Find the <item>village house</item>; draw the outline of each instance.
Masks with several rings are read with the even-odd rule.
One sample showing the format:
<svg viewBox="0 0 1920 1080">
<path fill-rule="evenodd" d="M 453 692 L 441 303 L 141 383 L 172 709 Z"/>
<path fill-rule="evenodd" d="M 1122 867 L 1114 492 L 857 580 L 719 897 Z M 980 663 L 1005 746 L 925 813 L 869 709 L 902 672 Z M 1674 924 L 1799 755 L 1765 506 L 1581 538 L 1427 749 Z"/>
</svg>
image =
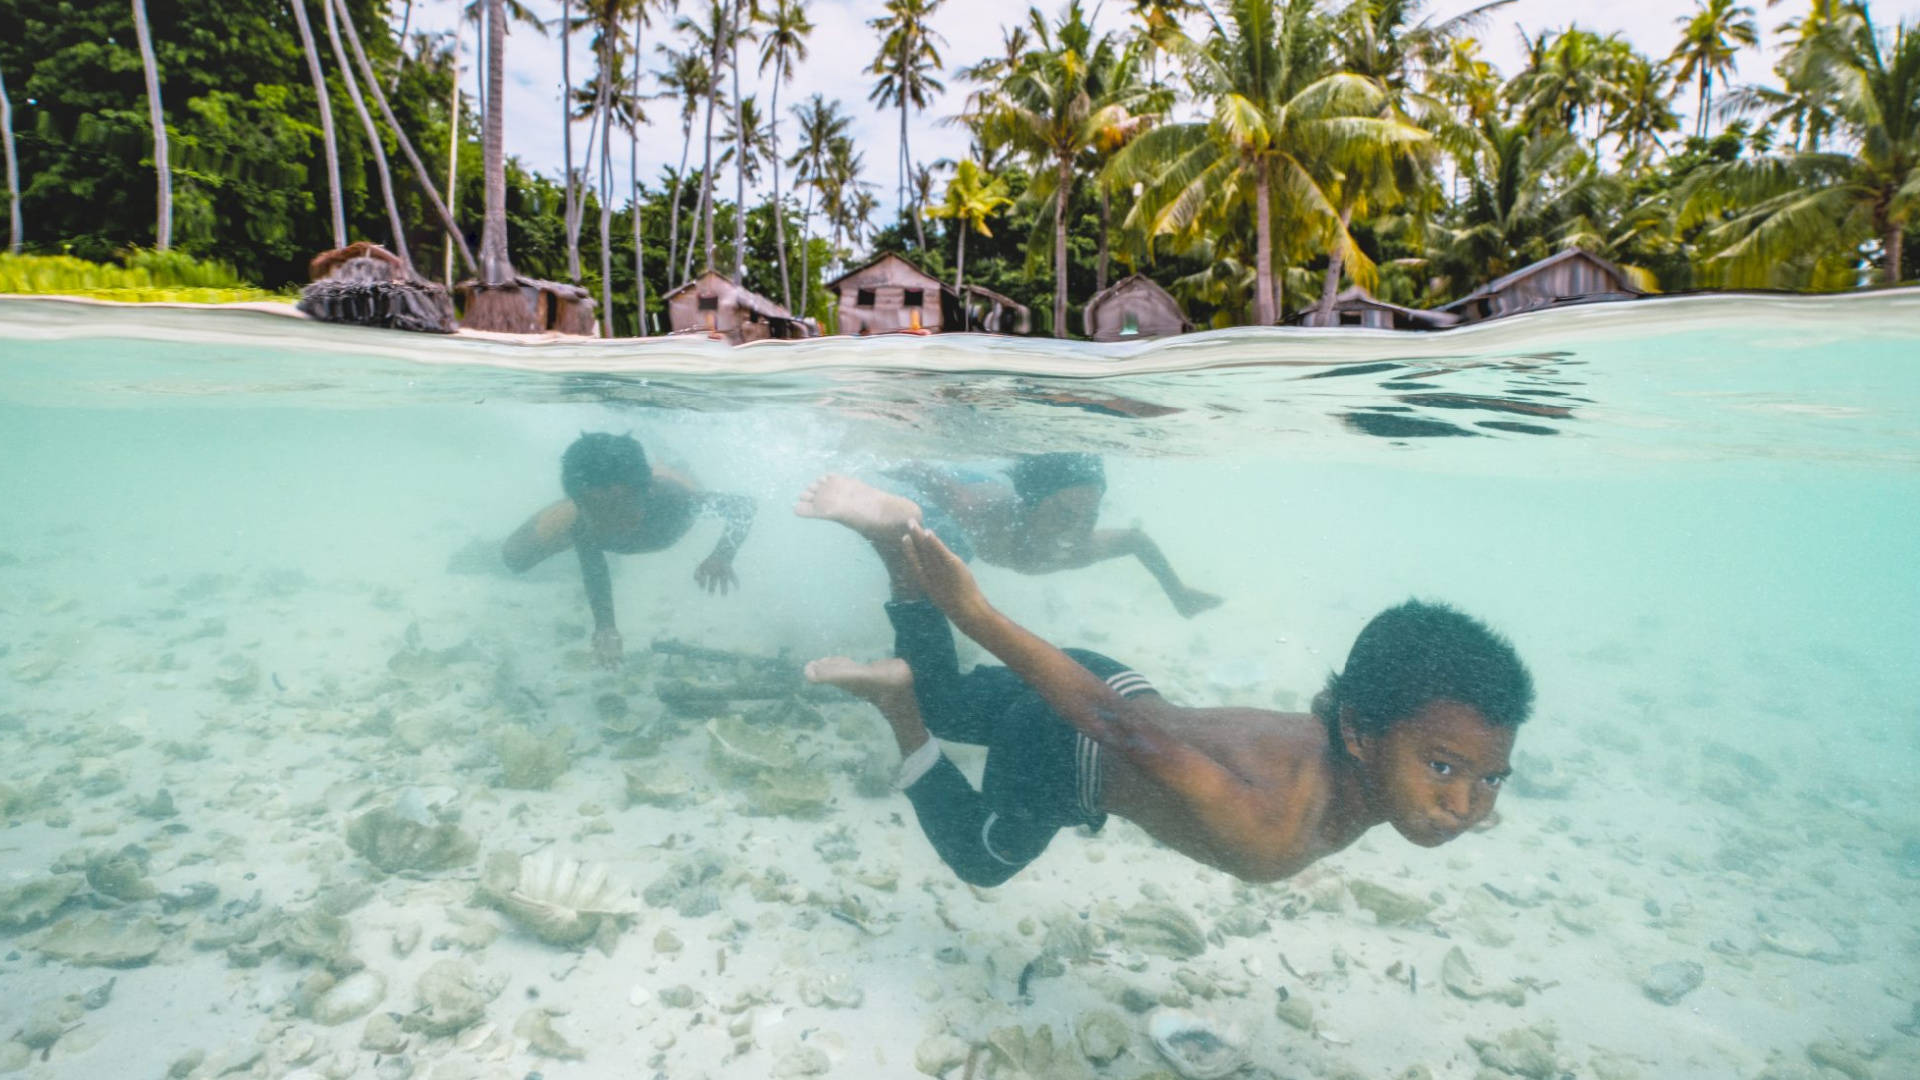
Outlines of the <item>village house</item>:
<svg viewBox="0 0 1920 1080">
<path fill-rule="evenodd" d="M 495 285 L 486 285 L 474 279 L 461 282 L 454 287 L 464 315 L 462 325 L 471 329 L 534 334 L 551 332 L 588 337 L 598 336 L 595 302 L 584 288 L 575 285 L 517 276 L 510 281 Z"/>
<path fill-rule="evenodd" d="M 1408 308 L 1382 301 L 1363 288 L 1354 286 L 1337 295 L 1328 311 L 1323 314 L 1317 304 L 1297 314 L 1293 320 L 1297 325 L 1309 327 L 1355 327 L 1398 330 L 1437 330 L 1460 324 L 1460 315 L 1443 311 Z"/>
<path fill-rule="evenodd" d="M 1438 310 L 1457 315 L 1463 323 L 1473 323 L 1520 313 L 1573 303 L 1636 299 L 1647 293 L 1626 270 L 1604 258 L 1579 249 L 1570 249 L 1515 271 Z"/>
<path fill-rule="evenodd" d="M 1095 342 L 1112 342 L 1177 335 L 1190 331 L 1192 326 L 1178 301 L 1160 285 L 1144 275 L 1134 274 L 1095 294 L 1083 309 L 1084 332 Z"/>
<path fill-rule="evenodd" d="M 966 285 L 957 289 L 931 276 L 900 255 L 889 252 L 828 282 L 826 288 L 837 297 L 838 333 L 859 336 L 898 332 L 952 333 L 969 331 L 1004 334 L 1029 332 L 1030 311 L 1008 297 L 981 286 Z"/>
<path fill-rule="evenodd" d="M 797 340 L 814 336 L 813 326 L 805 320 L 796 318 L 784 307 L 739 285 L 717 271 L 707 270 L 665 296 L 671 332 L 675 334 L 716 334 L 735 345 L 770 339 Z"/>
</svg>

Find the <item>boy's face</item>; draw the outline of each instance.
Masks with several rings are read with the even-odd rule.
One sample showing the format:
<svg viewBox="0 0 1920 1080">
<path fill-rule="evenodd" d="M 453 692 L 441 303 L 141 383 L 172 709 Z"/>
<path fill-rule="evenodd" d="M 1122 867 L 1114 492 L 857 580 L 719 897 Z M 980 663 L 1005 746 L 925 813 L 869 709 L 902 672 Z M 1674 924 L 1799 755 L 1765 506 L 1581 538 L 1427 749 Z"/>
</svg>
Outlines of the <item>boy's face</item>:
<svg viewBox="0 0 1920 1080">
<path fill-rule="evenodd" d="M 1492 810 L 1501 784 L 1508 775 L 1516 730 L 1492 725 L 1476 709 L 1458 702 L 1435 701 L 1378 736 L 1356 735 L 1346 724 L 1341 727 L 1348 749 L 1362 764 L 1370 799 L 1391 825 L 1407 840 L 1424 847 L 1436 847 L 1461 835 L 1485 819 Z"/>
</svg>

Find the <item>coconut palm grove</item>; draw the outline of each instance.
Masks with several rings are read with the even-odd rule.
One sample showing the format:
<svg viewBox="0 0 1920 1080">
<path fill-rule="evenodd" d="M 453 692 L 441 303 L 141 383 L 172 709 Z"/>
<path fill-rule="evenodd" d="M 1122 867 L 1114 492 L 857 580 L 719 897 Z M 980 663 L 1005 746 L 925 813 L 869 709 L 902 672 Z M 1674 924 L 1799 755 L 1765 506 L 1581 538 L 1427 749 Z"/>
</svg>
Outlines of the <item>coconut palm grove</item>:
<svg viewBox="0 0 1920 1080">
<path fill-rule="evenodd" d="M 1036 333 L 1075 337 L 1088 298 L 1136 272 L 1169 290 L 1200 327 L 1282 323 L 1357 287 L 1407 309 L 1439 308 L 1522 266 L 1574 249 L 1606 258 L 1651 292 L 1720 288 L 1838 291 L 1901 283 L 1920 269 L 1920 26 L 1841 0 L 1676 2 L 1670 50 L 1650 52 L 1578 25 L 1522 32 L 1494 3 L 1443 15 L 1419 0 L 1139 0 L 1094 12 L 1075 0 L 1001 27 L 1002 48 L 988 56 L 956 56 L 933 22 L 946 0 L 873 0 L 865 41 L 822 41 L 803 0 L 461 0 L 457 34 L 419 30 L 416 10 L 445 0 L 0 0 L 0 92 L 10 213 L 0 292 L 107 278 L 247 296 L 298 287 L 314 254 L 365 240 L 386 247 L 421 280 L 497 282 L 518 274 L 584 287 L 605 336 L 666 332 L 665 295 L 709 269 L 833 330 L 835 299 L 824 283 L 882 253 L 897 253 L 940 280 L 990 289 L 1031 309 Z M 554 176 L 504 152 L 516 43 L 557 37 L 568 91 L 550 102 L 569 166 Z M 795 67 L 823 47 L 865 66 L 869 98 L 847 102 L 795 91 Z M 852 114 L 897 114 L 897 141 L 855 143 Z M 1501 71 L 1484 54 L 1489 34 L 1524 34 L 1523 66 Z M 966 132 L 964 158 L 931 158 L 920 146 L 940 124 Z M 1754 84 L 1736 79 L 1742 53 L 1771 76 Z M 643 148 L 666 168 L 633 179 Z"/>
</svg>

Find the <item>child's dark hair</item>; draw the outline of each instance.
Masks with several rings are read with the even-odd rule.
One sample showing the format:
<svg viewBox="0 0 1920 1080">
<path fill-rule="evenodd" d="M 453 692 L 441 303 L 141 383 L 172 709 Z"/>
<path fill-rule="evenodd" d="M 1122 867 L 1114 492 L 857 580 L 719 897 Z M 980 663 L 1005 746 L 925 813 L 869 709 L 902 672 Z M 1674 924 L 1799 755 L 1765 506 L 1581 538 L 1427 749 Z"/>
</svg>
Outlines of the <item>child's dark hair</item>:
<svg viewBox="0 0 1920 1080">
<path fill-rule="evenodd" d="M 1060 452 L 1022 455 L 1007 470 L 1013 489 L 1022 503 L 1032 505 L 1060 491 L 1090 485 L 1105 490 L 1106 480 L 1102 458 L 1097 454 Z"/>
<path fill-rule="evenodd" d="M 630 434 L 617 435 L 599 432 L 582 434 L 562 455 L 562 488 L 569 498 L 576 498 L 587 490 L 618 484 L 643 492 L 650 486 L 652 475 L 644 450 Z"/>
<path fill-rule="evenodd" d="M 1530 715 L 1535 695 L 1531 675 L 1510 642 L 1478 620 L 1446 604 L 1410 600 L 1376 615 L 1356 638 L 1343 671 L 1330 675 L 1324 690 L 1315 700 L 1314 709 L 1340 747 L 1339 725 L 1345 718 L 1359 735 L 1380 735 L 1435 701 L 1444 700 L 1472 707 L 1494 726 L 1517 729 Z"/>
</svg>

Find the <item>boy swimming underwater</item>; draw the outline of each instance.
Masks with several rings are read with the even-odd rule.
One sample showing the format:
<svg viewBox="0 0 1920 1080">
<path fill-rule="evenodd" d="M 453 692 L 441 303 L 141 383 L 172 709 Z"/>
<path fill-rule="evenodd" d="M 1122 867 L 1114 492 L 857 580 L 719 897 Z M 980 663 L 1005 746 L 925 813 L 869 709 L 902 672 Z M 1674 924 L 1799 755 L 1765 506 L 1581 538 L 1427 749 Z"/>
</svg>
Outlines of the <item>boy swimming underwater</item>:
<svg viewBox="0 0 1920 1080">
<path fill-rule="evenodd" d="M 918 505 L 845 476 L 827 476 L 803 493 L 795 513 L 844 524 L 868 539 L 889 573 L 897 659 L 864 664 L 836 657 L 809 664 L 808 678 L 846 689 L 880 708 L 905 758 L 898 779 L 931 843 L 962 879 L 977 886 L 999 885 L 1041 854 L 1059 828 L 1085 824 L 1097 830 L 1110 812 L 1134 822 L 1165 845 L 1243 880 L 1262 883 L 1291 876 L 1384 822 L 1423 848 L 1443 845 L 1488 817 L 1505 777 L 1517 729 L 1532 709 L 1532 678 L 1510 644 L 1479 622 L 1446 606 L 1409 602 L 1377 615 L 1357 638 L 1343 672 L 1331 678 L 1312 715 L 1242 708 L 1184 708 L 1165 702 L 1144 677 L 1097 653 L 1054 648 L 989 604 L 964 562 L 923 526 Z M 940 749 L 934 737 L 989 747 L 983 789 L 976 792 Z M 959 671 L 951 629 L 956 627 L 1007 665 Z"/>
<path fill-rule="evenodd" d="M 616 623 L 607 553 L 630 554 L 661 551 L 675 544 L 688 532 L 696 516 L 713 516 L 725 521 L 724 533 L 711 553 L 695 570 L 695 582 L 710 593 L 724 594 L 738 584 L 731 564 L 751 527 L 756 506 L 750 497 L 701 491 L 691 479 L 671 470 L 651 467 L 640 444 L 629 435 L 583 434 L 562 454 L 562 485 L 566 498 L 534 514 L 503 543 L 502 559 L 517 574 L 570 547 L 576 549 L 595 626 L 592 642 L 596 663 L 617 668 L 624 651 Z"/>
<path fill-rule="evenodd" d="M 1043 574 L 1086 567 L 1102 561 L 1133 556 L 1152 574 L 1180 615 L 1190 618 L 1220 605 L 1223 598 L 1186 585 L 1152 538 L 1139 528 L 1103 529 L 1096 528 L 1108 483 L 1100 456 L 1084 453 L 1022 454 L 1008 469 L 1006 482 L 985 475 L 916 462 L 890 470 L 889 475 L 908 481 L 925 498 L 930 526 L 965 559 L 977 552 L 982 561 L 1026 574 Z"/>
</svg>

